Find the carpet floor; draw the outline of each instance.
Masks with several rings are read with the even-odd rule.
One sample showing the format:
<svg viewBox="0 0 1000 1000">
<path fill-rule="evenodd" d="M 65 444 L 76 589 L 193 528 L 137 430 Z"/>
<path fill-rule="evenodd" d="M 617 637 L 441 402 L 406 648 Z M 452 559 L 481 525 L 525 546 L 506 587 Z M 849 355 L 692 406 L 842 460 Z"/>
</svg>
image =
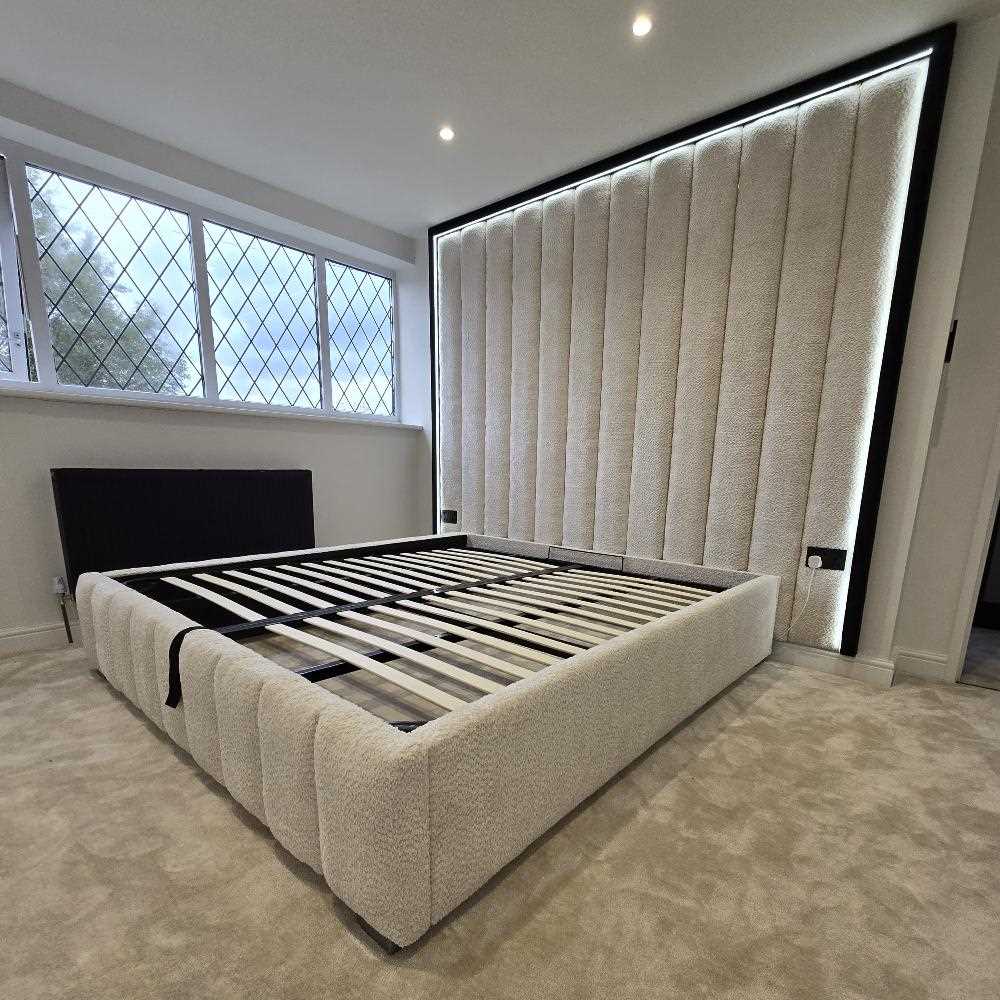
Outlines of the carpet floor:
<svg viewBox="0 0 1000 1000">
<path fill-rule="evenodd" d="M 99 677 L 76 651 L 0 659 L 0 998 L 121 998 L 484 998 L 644 998 L 985 1000 L 1000 997 L 1000 693 L 975 688 L 903 682 L 889 690 L 770 663 L 760 666 L 587 801 L 414 947 L 387 958 L 361 934 L 318 876 L 283 853 L 264 829 Z"/>
</svg>

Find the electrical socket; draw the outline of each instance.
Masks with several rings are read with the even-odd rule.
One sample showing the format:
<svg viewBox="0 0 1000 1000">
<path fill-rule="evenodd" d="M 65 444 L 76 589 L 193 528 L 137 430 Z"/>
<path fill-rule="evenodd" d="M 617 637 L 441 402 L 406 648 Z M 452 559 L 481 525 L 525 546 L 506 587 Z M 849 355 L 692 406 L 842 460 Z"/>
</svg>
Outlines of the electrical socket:
<svg viewBox="0 0 1000 1000">
<path fill-rule="evenodd" d="M 65 578 L 57 575 L 53 577 L 51 583 L 52 593 L 57 596 L 64 596 L 67 592 L 67 588 Z"/>
</svg>

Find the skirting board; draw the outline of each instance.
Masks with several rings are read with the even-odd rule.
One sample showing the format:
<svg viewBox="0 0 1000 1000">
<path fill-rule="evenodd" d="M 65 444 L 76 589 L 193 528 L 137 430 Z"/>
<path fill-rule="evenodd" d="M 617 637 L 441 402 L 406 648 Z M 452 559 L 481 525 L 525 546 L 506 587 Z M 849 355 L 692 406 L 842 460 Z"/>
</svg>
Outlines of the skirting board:
<svg viewBox="0 0 1000 1000">
<path fill-rule="evenodd" d="M 60 621 L 53 623 L 0 630 L 0 658 L 25 653 L 67 646 L 64 624 Z M 78 622 L 74 620 L 70 624 L 75 643 L 80 641 Z"/>
<path fill-rule="evenodd" d="M 894 659 L 896 670 L 902 675 L 930 680 L 942 683 L 953 683 L 956 679 L 951 665 L 946 654 L 939 653 L 923 650 L 911 650 L 896 648 L 894 652 Z"/>
<path fill-rule="evenodd" d="M 887 688 L 892 685 L 894 676 L 894 664 L 885 660 L 865 659 L 861 657 L 849 657 L 833 652 L 786 642 L 776 642 L 774 646 L 770 659 L 783 663 L 834 674 L 865 682 L 878 687 Z"/>
</svg>

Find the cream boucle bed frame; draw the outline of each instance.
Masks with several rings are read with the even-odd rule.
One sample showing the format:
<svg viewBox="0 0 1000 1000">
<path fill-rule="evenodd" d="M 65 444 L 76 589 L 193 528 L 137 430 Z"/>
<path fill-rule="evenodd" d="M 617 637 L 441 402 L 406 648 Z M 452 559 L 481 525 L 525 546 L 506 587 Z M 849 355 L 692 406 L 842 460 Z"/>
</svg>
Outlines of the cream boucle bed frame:
<svg viewBox="0 0 1000 1000">
<path fill-rule="evenodd" d="M 636 621 L 543 666 L 406 732 L 286 668 L 135 589 L 139 582 L 167 574 L 232 581 L 242 564 L 261 563 L 262 556 L 81 576 L 76 593 L 83 638 L 101 673 L 270 831 L 291 854 L 318 872 L 370 930 L 399 946 L 411 944 L 485 883 L 535 839 L 661 737 L 770 653 L 778 578 L 562 549 L 543 544 L 463 535 L 280 554 L 286 561 L 310 557 L 335 568 L 347 555 L 362 559 L 397 548 L 422 553 L 444 547 L 457 559 L 516 558 L 540 565 L 565 582 L 609 572 L 623 574 L 618 587 L 651 587 L 638 578 L 711 589 L 685 605 Z M 566 594 L 562 610 L 585 614 L 590 598 Z M 182 700 L 169 708 L 172 656 L 176 661 Z"/>
</svg>

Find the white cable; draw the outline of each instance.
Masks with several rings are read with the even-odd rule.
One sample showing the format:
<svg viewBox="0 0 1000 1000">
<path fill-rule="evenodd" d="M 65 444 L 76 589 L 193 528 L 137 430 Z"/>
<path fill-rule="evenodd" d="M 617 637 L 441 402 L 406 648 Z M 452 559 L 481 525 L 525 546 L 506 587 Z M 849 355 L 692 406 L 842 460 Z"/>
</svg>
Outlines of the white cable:
<svg viewBox="0 0 1000 1000">
<path fill-rule="evenodd" d="M 789 640 L 791 638 L 791 633 L 807 608 L 810 599 L 812 587 L 816 572 L 816 570 L 822 566 L 822 560 L 820 556 L 816 555 L 811 555 L 806 562 L 811 571 L 807 586 L 805 598 L 798 612 L 793 619 L 789 626 L 788 631 Z"/>
</svg>

